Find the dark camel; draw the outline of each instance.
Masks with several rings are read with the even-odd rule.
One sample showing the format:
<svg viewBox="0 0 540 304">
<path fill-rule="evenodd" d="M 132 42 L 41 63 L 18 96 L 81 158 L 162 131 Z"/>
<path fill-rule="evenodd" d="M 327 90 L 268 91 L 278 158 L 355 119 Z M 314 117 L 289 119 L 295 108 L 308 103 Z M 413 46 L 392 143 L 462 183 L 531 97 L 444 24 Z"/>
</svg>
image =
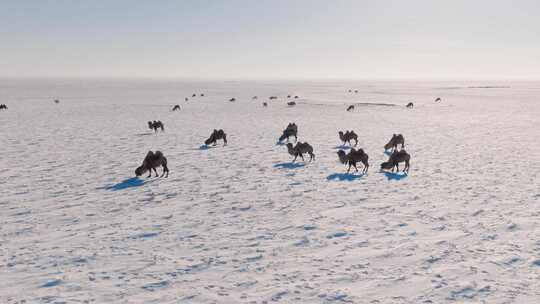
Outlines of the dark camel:
<svg viewBox="0 0 540 304">
<path fill-rule="evenodd" d="M 344 143 L 342 144 L 344 144 L 348 142 L 350 146 L 352 146 L 351 141 L 352 140 L 356 141 L 355 142 L 355 147 L 358 143 L 358 137 L 356 133 L 353 130 L 349 131 L 348 130 L 344 133 L 341 131 L 338 132 L 340 140 Z"/>
<path fill-rule="evenodd" d="M 405 162 L 405 166 L 403 170 L 403 172 L 408 173 L 410 164 L 410 155 L 403 149 L 399 151 L 395 150 L 391 155 L 388 161 L 381 164 L 381 170 L 385 170 L 392 169 L 392 173 L 393 172 L 395 167 L 399 173 L 399 163 L 401 162 Z"/>
<path fill-rule="evenodd" d="M 167 160 L 162 153 L 163 152 L 157 151 L 155 153 L 149 151 L 143 161 L 142 165 L 135 170 L 136 176 L 140 176 L 149 170 L 149 174 L 148 178 L 152 176 L 152 168 L 158 178 L 158 174 L 156 168 L 162 165 L 163 169 L 161 177 L 163 177 L 166 173 L 166 177 L 168 177 L 169 170 L 167 166 Z"/>
<path fill-rule="evenodd" d="M 344 150 L 340 150 L 337 152 L 340 162 L 344 164 L 348 164 L 349 166 L 347 172 L 348 174 L 350 171 L 352 165 L 356 170 L 358 173 L 358 169 L 356 165 L 360 161 L 364 166 L 362 173 L 364 174 L 368 172 L 369 166 L 368 159 L 369 159 L 368 155 L 365 153 L 363 149 L 355 150 L 353 147 L 350 152 L 347 154 Z"/>
<path fill-rule="evenodd" d="M 289 137 L 294 136 L 295 138 L 295 143 L 297 140 L 297 136 L 298 128 L 296 124 L 294 123 L 289 123 L 285 130 L 283 132 L 279 139 L 279 142 L 283 141 L 286 137 L 288 143 L 289 140 Z"/>
<path fill-rule="evenodd" d="M 288 153 L 294 157 L 293 161 L 294 163 L 299 155 L 302 159 L 303 162 L 304 160 L 303 154 L 308 153 L 310 156 L 310 162 L 315 159 L 315 155 L 313 152 L 313 147 L 306 142 L 307 143 L 304 143 L 298 142 L 294 148 L 292 143 L 288 143 L 287 145 Z"/>
<path fill-rule="evenodd" d="M 225 132 L 221 129 L 220 130 L 214 129 L 212 133 L 208 139 L 205 142 L 206 145 L 213 144 L 214 146 L 217 145 L 217 140 L 223 140 L 224 144 L 224 146 L 227 145 L 227 136 Z"/>
<path fill-rule="evenodd" d="M 392 138 L 390 140 L 384 147 L 385 151 L 391 149 L 394 151 L 396 150 L 398 145 L 401 144 L 401 147 L 403 150 L 405 141 L 403 135 L 401 134 L 393 134 Z"/>
</svg>

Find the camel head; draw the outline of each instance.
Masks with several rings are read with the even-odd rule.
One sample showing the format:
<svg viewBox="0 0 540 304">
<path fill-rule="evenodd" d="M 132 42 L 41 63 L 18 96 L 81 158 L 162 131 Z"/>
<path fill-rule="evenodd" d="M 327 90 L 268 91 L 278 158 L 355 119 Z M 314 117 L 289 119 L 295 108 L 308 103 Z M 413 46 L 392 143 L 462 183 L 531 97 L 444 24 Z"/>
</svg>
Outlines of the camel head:
<svg viewBox="0 0 540 304">
<path fill-rule="evenodd" d="M 342 164 L 346 164 L 348 160 L 346 152 L 343 150 L 339 150 L 337 153 L 338 156 L 340 161 Z"/>
<path fill-rule="evenodd" d="M 392 168 L 394 166 L 393 163 L 389 162 L 385 162 L 381 163 L 381 170 L 386 169 L 387 169 L 387 170 Z"/>
<path fill-rule="evenodd" d="M 288 143 L 286 144 L 287 148 L 289 154 L 294 155 L 294 148 L 292 143 Z"/>
<path fill-rule="evenodd" d="M 140 176 L 146 172 L 148 170 L 145 167 L 142 166 L 138 167 L 135 171 L 135 173 L 137 177 Z"/>
</svg>

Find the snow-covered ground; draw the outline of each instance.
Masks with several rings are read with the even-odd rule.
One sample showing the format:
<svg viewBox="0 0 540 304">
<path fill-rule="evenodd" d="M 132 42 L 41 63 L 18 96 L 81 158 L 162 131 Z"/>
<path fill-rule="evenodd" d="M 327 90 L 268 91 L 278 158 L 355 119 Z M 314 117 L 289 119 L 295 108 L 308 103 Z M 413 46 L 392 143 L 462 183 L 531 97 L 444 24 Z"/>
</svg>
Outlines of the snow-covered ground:
<svg viewBox="0 0 540 304">
<path fill-rule="evenodd" d="M 240 82 L 79 80 L 1 80 L 0 101 L 10 108 L 0 113 L 0 303 L 357 303 L 540 303 L 540 83 L 498 82 Z M 369 154 L 371 166 L 368 175 L 347 175 L 337 157 L 338 131 L 353 129 L 359 136 L 359 145 Z M 412 160 L 409 176 L 379 173 L 379 164 L 387 159 L 382 147 L 394 133 L 403 133 Z M 309 142 L 315 148 L 316 162 L 293 165 L 284 145 L 275 144 L 287 122 L 297 122 L 300 140 Z M 170 178 L 132 178 L 148 150 L 161 150 L 169 160 Z M 229 145 L 206 149 L 199 148 L 214 128 L 223 128 L 228 135 Z M 155 134 L 147 129 L 147 120 L 162 120 L 166 131 Z M 348 113 L 345 106 L 355 103 L 384 103 L 398 106 L 362 105 Z M 299 95 L 297 107 L 286 107 L 286 94 Z M 280 97 L 266 108 L 260 105 L 272 95 Z M 174 103 L 183 107 L 178 113 L 170 111 Z M 469 88 L 493 85 L 510 86 L 503 88 Z M 409 100 L 415 103 L 414 110 L 403 107 Z M 205 93 L 205 97 L 190 98 L 192 93 Z"/>
</svg>

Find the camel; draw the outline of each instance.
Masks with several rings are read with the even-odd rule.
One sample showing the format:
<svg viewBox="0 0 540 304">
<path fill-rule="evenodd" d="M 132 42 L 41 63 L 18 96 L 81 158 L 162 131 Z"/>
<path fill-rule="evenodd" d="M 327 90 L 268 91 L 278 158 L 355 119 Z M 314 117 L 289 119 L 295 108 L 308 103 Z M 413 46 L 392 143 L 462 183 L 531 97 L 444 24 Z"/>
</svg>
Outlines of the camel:
<svg viewBox="0 0 540 304">
<path fill-rule="evenodd" d="M 268 106 L 267 102 L 263 102 L 263 106 L 266 107 Z"/>
<path fill-rule="evenodd" d="M 228 100 L 231 102 L 235 102 L 236 100 L 236 98 L 232 98 Z"/>
<path fill-rule="evenodd" d="M 185 97 L 185 101 L 187 102 L 189 100 L 188 97 Z"/>
<path fill-rule="evenodd" d="M 182 109 L 180 107 L 178 104 L 174 106 L 172 110 L 173 111 L 177 111 L 178 109 L 178 111 Z"/>
<path fill-rule="evenodd" d="M 403 170 L 403 172 L 408 173 L 409 169 L 410 161 L 410 155 L 403 149 L 399 151 L 396 150 L 391 154 L 389 159 L 387 162 L 383 162 L 381 165 L 381 170 L 385 170 L 392 169 L 392 172 L 394 172 L 394 166 L 397 170 L 398 173 L 399 171 L 399 163 L 401 162 L 405 162 L 405 166 Z"/>
<path fill-rule="evenodd" d="M 7 105 L 3 104 L 0 105 L 0 110 L 4 109 L 7 110 L 8 109 Z"/>
<path fill-rule="evenodd" d="M 209 145 L 209 144 L 213 143 L 214 146 L 217 145 L 217 140 L 223 140 L 225 147 L 227 144 L 227 136 L 225 132 L 221 129 L 217 130 L 218 129 L 214 129 L 212 133 L 209 138 L 205 141 L 205 145 Z"/>
<path fill-rule="evenodd" d="M 358 90 L 354 90 L 354 93 L 358 93 Z"/>
<path fill-rule="evenodd" d="M 348 105 L 347 111 L 349 111 L 349 112 L 354 110 L 355 108 L 355 106 L 354 105 L 350 105 L 349 107 Z"/>
<path fill-rule="evenodd" d="M 413 108 L 414 106 L 413 102 L 409 102 L 406 106 L 408 108 Z"/>
<path fill-rule="evenodd" d="M 287 98 L 291 98 L 291 95 L 287 95 Z"/>
<path fill-rule="evenodd" d="M 201 92 L 200 97 L 204 97 L 205 96 L 203 92 L 202 94 Z"/>
<path fill-rule="evenodd" d="M 285 130 L 283 132 L 279 139 L 279 142 L 283 141 L 286 137 L 288 143 L 289 140 L 289 137 L 294 136 L 295 138 L 295 143 L 297 140 L 297 136 L 298 128 L 296 124 L 294 123 L 289 123 Z"/>
<path fill-rule="evenodd" d="M 364 168 L 362 172 L 364 174 L 368 172 L 369 166 L 368 160 L 369 158 L 367 154 L 365 153 L 363 149 L 355 150 L 353 147 L 350 152 L 348 154 L 343 150 L 339 150 L 337 153 L 340 161 L 344 164 L 348 164 L 349 166 L 347 172 L 348 174 L 350 171 L 352 165 L 356 170 L 358 173 L 358 169 L 356 165 L 357 162 L 361 162 L 364 166 Z"/>
<path fill-rule="evenodd" d="M 300 97 L 296 95 L 296 96 L 293 97 L 296 99 L 298 99 Z"/>
<path fill-rule="evenodd" d="M 161 177 L 163 177 L 166 173 L 166 177 L 168 177 L 169 171 L 167 164 L 167 160 L 163 153 L 157 150 L 154 154 L 152 151 L 149 151 L 143 161 L 142 165 L 135 170 L 136 177 L 143 175 L 147 171 L 149 171 L 149 177 L 153 176 L 152 175 L 152 168 L 158 178 L 158 174 L 156 168 L 162 165 L 163 171 Z"/>
<path fill-rule="evenodd" d="M 194 93 L 193 95 L 192 93 L 192 97 L 196 97 L 198 95 Z"/>
<path fill-rule="evenodd" d="M 54 100 L 54 102 L 57 104 L 61 102 L 57 99 Z"/>
<path fill-rule="evenodd" d="M 295 106 L 296 104 L 296 102 L 292 101 L 291 102 L 287 102 L 287 105 L 290 106 Z"/>
<path fill-rule="evenodd" d="M 392 138 L 390 140 L 384 147 L 385 151 L 391 149 L 394 151 L 396 150 L 398 145 L 401 144 L 401 147 L 403 150 L 405 141 L 403 135 L 401 134 L 393 134 Z"/>
<path fill-rule="evenodd" d="M 439 97 L 435 99 L 435 102 L 439 102 L 443 100 Z"/>
<path fill-rule="evenodd" d="M 277 96 L 270 96 L 269 99 L 272 100 L 277 99 Z"/>
<path fill-rule="evenodd" d="M 298 142 L 294 148 L 292 143 L 288 143 L 287 145 L 288 153 L 294 157 L 293 161 L 294 163 L 299 155 L 302 159 L 303 162 L 304 160 L 303 154 L 308 153 L 310 156 L 310 162 L 315 159 L 315 156 L 313 152 L 313 147 L 306 142 L 304 143 Z"/>
<path fill-rule="evenodd" d="M 258 96 L 254 96 L 253 95 L 252 100 L 254 100 L 258 99 Z"/>
<path fill-rule="evenodd" d="M 152 121 L 154 122 L 148 121 L 148 125 L 149 129 L 153 129 L 156 133 L 157 131 L 160 127 L 163 132 L 164 130 L 164 124 L 160 121 L 154 121 L 156 120 Z"/>
<path fill-rule="evenodd" d="M 341 131 L 338 132 L 340 140 L 344 143 L 343 144 L 347 143 L 348 142 L 352 147 L 351 140 L 355 140 L 355 147 L 358 143 L 358 137 L 356 133 L 352 130 L 349 132 L 348 130 L 344 133 Z"/>
</svg>

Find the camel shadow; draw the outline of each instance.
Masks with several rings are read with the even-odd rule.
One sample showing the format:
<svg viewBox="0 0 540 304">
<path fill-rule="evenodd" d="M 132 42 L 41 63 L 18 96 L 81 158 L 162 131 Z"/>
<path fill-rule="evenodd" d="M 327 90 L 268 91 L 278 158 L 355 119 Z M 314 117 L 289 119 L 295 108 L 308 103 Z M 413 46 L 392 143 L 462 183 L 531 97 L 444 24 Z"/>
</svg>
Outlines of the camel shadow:
<svg viewBox="0 0 540 304">
<path fill-rule="evenodd" d="M 390 172 L 380 171 L 386 176 L 388 180 L 401 180 L 407 177 L 408 175 L 407 173 L 401 172 L 396 173 L 392 172 Z"/>
<path fill-rule="evenodd" d="M 300 168 L 305 166 L 306 165 L 302 163 L 286 162 L 284 163 L 280 163 L 274 164 L 274 168 L 285 169 L 293 169 Z"/>
<path fill-rule="evenodd" d="M 344 145 L 339 145 L 334 147 L 334 149 L 340 149 L 344 150 L 351 149 L 351 146 L 347 145 L 346 145 L 342 144 Z"/>
<path fill-rule="evenodd" d="M 336 173 L 328 175 L 326 179 L 329 181 L 337 180 L 340 181 L 353 181 L 359 179 L 361 179 L 364 175 L 365 174 L 354 175 L 356 174 L 346 173 Z"/>
<path fill-rule="evenodd" d="M 209 146 L 209 145 L 204 144 L 202 145 L 198 148 L 194 150 L 206 150 L 213 149 L 218 147 L 218 145 L 213 145 Z"/>
<path fill-rule="evenodd" d="M 123 190 L 129 188 L 138 187 L 143 185 L 149 182 L 150 181 L 145 181 L 140 179 L 137 177 L 133 177 L 131 178 L 125 179 L 125 180 L 116 184 L 110 185 L 103 187 L 97 189 L 101 189 L 114 191 Z"/>
<path fill-rule="evenodd" d="M 142 133 L 134 134 L 137 136 L 146 136 L 156 134 L 154 133 L 148 132 L 150 133 Z"/>
</svg>

